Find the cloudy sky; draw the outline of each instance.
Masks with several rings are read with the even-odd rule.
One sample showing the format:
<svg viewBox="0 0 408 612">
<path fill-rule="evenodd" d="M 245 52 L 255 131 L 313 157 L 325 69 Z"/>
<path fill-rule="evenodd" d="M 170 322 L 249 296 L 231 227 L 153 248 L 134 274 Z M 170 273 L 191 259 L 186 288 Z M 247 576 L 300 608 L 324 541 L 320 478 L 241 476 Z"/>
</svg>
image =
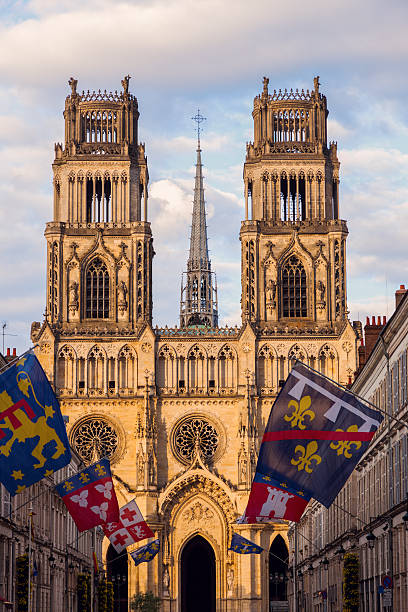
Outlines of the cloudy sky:
<svg viewBox="0 0 408 612">
<path fill-rule="evenodd" d="M 239 323 L 240 273 L 239 227 L 243 214 L 242 168 L 246 141 L 252 139 L 252 100 L 261 89 L 263 75 L 270 77 L 270 88 L 298 87 L 311 88 L 314 75 L 320 75 L 321 89 L 327 96 L 329 107 L 329 139 L 337 140 L 341 165 L 341 217 L 348 220 L 348 298 L 351 318 L 364 320 L 367 314 L 392 314 L 395 288 L 408 281 L 408 83 L 407 79 L 408 41 L 406 30 L 408 7 L 405 1 L 353 0 L 278 2 L 274 0 L 146 0 L 123 2 L 119 0 L 0 0 L 0 321 L 7 323 L 5 345 L 23 350 L 29 346 L 30 321 L 41 320 L 45 302 L 45 243 L 43 229 L 52 212 L 51 169 L 54 142 L 63 140 L 63 108 L 70 75 L 78 79 L 78 89 L 119 89 L 122 75 L 131 74 L 130 89 L 139 99 L 141 140 L 146 142 L 150 177 L 150 211 L 156 251 L 154 266 L 154 324 L 177 323 L 180 275 L 187 259 L 195 158 L 194 126 L 191 118 L 199 107 L 207 118 L 202 142 L 211 257 L 218 276 L 221 323 Z"/>
</svg>

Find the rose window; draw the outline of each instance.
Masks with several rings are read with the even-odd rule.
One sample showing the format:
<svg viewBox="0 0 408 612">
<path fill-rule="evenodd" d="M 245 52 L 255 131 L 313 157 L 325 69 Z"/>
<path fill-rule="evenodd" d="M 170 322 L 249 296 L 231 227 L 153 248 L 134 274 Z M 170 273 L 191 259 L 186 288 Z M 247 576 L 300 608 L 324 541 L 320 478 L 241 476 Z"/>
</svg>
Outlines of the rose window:
<svg viewBox="0 0 408 612">
<path fill-rule="evenodd" d="M 173 435 L 173 445 L 177 458 L 184 463 L 188 463 L 192 459 L 195 447 L 199 448 L 202 458 L 206 461 L 211 461 L 214 457 L 219 445 L 220 437 L 218 432 L 214 425 L 202 417 L 190 417 L 179 424 L 176 428 Z"/>
<path fill-rule="evenodd" d="M 75 429 L 72 436 L 72 442 L 73 446 L 85 463 L 90 463 L 104 457 L 109 459 L 113 459 L 118 449 L 119 442 L 118 435 L 114 428 L 105 418 L 95 417 L 82 421 Z"/>
</svg>

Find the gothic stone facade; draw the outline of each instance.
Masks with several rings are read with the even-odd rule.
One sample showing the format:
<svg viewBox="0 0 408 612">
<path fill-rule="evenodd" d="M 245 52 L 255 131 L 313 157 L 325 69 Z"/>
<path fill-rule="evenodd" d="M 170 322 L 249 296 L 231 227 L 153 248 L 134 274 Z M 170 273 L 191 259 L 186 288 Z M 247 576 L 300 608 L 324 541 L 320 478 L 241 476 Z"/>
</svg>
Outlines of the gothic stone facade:
<svg viewBox="0 0 408 612">
<path fill-rule="evenodd" d="M 254 99 L 254 142 L 248 144 L 244 172 L 246 217 L 242 224 L 242 326 L 233 328 L 190 327 L 152 328 L 152 234 L 147 212 L 148 176 L 144 145 L 138 143 L 138 103 L 128 90 L 129 78 L 125 76 L 121 93 L 78 93 L 74 78 L 65 105 L 65 143 L 55 145 L 54 178 L 54 215 L 45 232 L 47 243 L 47 305 L 44 323 L 33 323 L 32 334 L 43 366 L 59 395 L 63 414 L 68 415 L 70 441 L 86 462 L 97 452 L 111 456 L 120 505 L 134 498 L 161 541 L 161 552 L 152 563 L 129 568 L 128 594 L 151 589 L 163 599 L 163 610 L 182 610 L 182 550 L 199 533 L 212 547 L 215 559 L 216 610 L 262 611 L 269 607 L 268 554 L 241 556 L 227 551 L 233 529 L 268 550 L 278 533 L 287 541 L 287 524 L 235 525 L 246 504 L 263 429 L 280 385 L 296 357 L 346 384 L 356 368 L 356 333 L 347 319 L 345 258 L 346 222 L 339 219 L 338 164 L 335 144 L 327 146 L 326 123 L 327 113 L 326 99 L 319 91 L 318 77 L 312 91 L 269 92 L 266 78 L 262 94 Z"/>
</svg>

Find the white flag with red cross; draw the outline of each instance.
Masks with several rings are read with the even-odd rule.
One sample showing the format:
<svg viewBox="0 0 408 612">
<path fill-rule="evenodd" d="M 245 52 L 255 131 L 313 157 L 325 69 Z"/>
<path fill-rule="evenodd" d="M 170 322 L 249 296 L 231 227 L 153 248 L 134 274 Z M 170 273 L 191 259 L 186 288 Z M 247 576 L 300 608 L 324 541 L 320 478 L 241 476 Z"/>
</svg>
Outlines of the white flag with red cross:
<svg viewBox="0 0 408 612">
<path fill-rule="evenodd" d="M 118 553 L 122 552 L 127 546 L 150 537 L 154 537 L 154 534 L 145 521 L 134 499 L 119 510 L 119 522 L 103 524 L 104 533 L 109 539 L 112 545 Z"/>
</svg>

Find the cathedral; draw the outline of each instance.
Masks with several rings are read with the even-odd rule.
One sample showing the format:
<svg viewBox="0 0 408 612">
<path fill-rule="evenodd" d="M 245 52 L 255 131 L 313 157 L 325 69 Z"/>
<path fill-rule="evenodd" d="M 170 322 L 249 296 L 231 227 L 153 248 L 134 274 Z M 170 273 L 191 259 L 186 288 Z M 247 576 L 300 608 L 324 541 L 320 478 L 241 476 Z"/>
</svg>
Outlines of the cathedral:
<svg viewBox="0 0 408 612">
<path fill-rule="evenodd" d="M 148 169 L 145 144 L 138 141 L 138 100 L 129 90 L 129 76 L 125 76 L 120 91 L 77 91 L 77 81 L 71 77 L 64 110 L 65 142 L 54 146 L 52 220 L 46 224 L 47 266 L 46 308 L 43 322 L 32 323 L 32 338 L 39 358 L 58 395 L 71 444 L 86 464 L 103 455 L 110 458 L 120 506 L 134 498 L 162 546 L 154 561 L 136 566 L 124 556 L 118 556 L 105 538 L 104 569 L 114 582 L 116 610 L 125 611 L 134 593 L 152 591 L 161 599 L 163 612 L 258 612 L 287 609 L 288 525 L 283 521 L 252 525 L 236 523 L 246 506 L 263 430 L 275 398 L 296 358 L 343 384 L 348 384 L 356 369 L 356 345 L 360 330 L 349 323 L 346 296 L 346 255 L 347 223 L 340 218 L 338 144 L 327 141 L 327 98 L 320 92 L 318 76 L 312 90 L 269 90 L 267 77 L 253 104 L 254 140 L 247 144 L 243 170 L 245 213 L 241 226 L 241 326 L 219 327 L 216 279 L 208 253 L 201 143 L 198 139 L 189 258 L 182 281 L 179 323 L 161 328 L 152 326 L 152 281 L 153 237 L 148 205 Z M 228 550 L 233 530 L 263 547 L 262 555 L 239 555 Z"/>
</svg>

